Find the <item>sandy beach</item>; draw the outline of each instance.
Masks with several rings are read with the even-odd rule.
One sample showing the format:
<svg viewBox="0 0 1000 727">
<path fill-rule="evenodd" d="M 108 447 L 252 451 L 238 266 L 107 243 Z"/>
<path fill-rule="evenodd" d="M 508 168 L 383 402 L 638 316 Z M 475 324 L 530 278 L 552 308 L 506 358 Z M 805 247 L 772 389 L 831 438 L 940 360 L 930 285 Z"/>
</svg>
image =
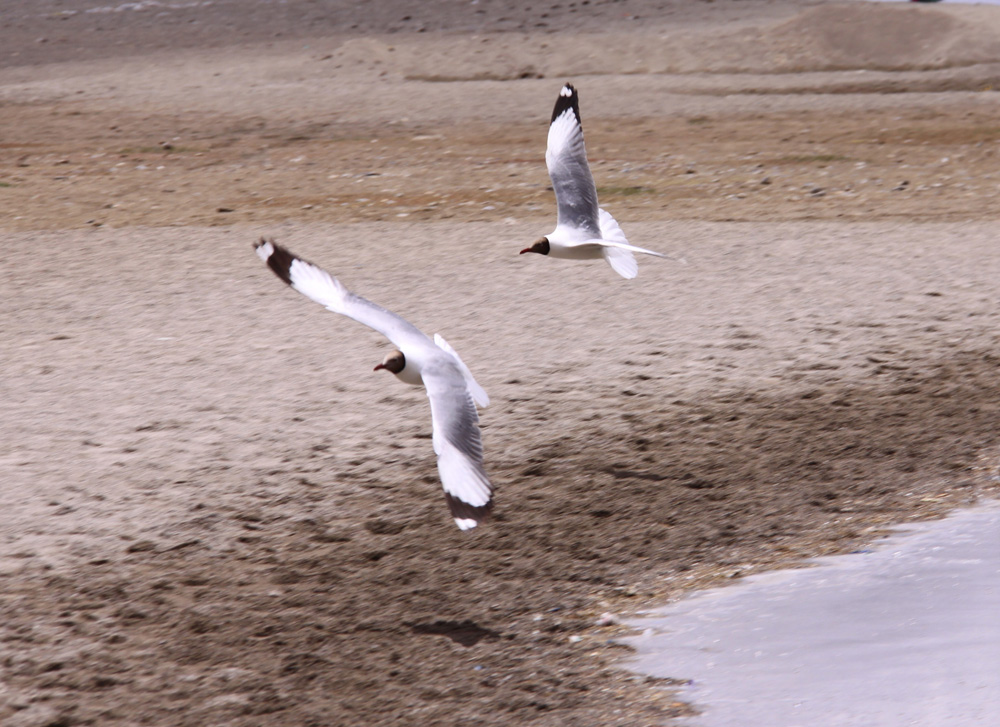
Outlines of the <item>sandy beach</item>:
<svg viewBox="0 0 1000 727">
<path fill-rule="evenodd" d="M 6 726 L 657 725 L 691 712 L 665 680 L 639 678 L 623 668 L 620 617 L 700 588 L 871 542 L 891 524 L 936 516 L 998 493 L 1000 126 L 1000 8 L 750 0 L 544 3 L 263 2 L 127 3 L 10 0 L 0 24 L 0 221 L 4 230 L 0 320 L 0 721 Z M 487 468 L 498 488 L 494 520 L 468 534 L 455 529 L 440 492 L 425 394 L 371 369 L 391 347 L 381 336 L 290 291 L 253 254 L 252 243 L 264 234 L 333 272 L 352 290 L 449 339 L 493 399 L 481 416 Z M 569 79 L 579 89 L 588 150 L 600 198 L 632 242 L 684 260 L 641 259 L 638 278 L 626 282 L 601 262 L 575 264 L 516 253 L 555 225 L 555 204 L 543 161 L 547 124 L 558 88 Z"/>
</svg>

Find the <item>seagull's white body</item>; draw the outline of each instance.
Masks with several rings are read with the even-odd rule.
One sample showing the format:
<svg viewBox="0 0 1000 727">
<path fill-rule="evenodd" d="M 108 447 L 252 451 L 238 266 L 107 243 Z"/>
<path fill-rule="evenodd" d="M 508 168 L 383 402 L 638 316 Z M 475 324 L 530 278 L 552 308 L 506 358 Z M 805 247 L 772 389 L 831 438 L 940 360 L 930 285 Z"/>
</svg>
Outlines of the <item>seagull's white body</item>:
<svg viewBox="0 0 1000 727">
<path fill-rule="evenodd" d="M 403 318 L 349 291 L 334 277 L 321 268 L 297 257 L 272 241 L 261 240 L 256 246 L 257 253 L 279 277 L 300 293 L 330 310 L 349 317 L 385 335 L 400 350 L 391 354 L 375 368 L 386 368 L 407 384 L 424 386 L 431 405 L 433 446 L 438 458 L 438 468 L 448 504 L 458 527 L 466 530 L 474 527 L 489 514 L 492 503 L 492 486 L 483 466 L 483 453 L 476 404 L 486 407 L 490 400 L 452 347 L 439 335 L 431 339 Z"/>
<path fill-rule="evenodd" d="M 557 200 L 558 216 L 555 230 L 520 252 L 536 252 L 558 258 L 583 260 L 604 258 L 622 277 L 630 279 L 636 276 L 638 269 L 633 253 L 637 252 L 660 257 L 666 255 L 629 244 L 616 220 L 608 212 L 598 207 L 596 187 L 587 159 L 580 117 L 578 96 L 574 87 L 567 83 L 561 90 L 553 111 L 547 139 L 546 164 Z"/>
</svg>

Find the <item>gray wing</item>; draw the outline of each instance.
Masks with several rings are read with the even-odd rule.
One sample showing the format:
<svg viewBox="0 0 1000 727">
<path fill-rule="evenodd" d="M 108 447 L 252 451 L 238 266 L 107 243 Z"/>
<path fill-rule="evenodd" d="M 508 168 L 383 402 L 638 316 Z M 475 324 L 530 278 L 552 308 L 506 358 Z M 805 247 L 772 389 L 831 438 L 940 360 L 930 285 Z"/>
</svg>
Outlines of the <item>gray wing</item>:
<svg viewBox="0 0 1000 727">
<path fill-rule="evenodd" d="M 448 505 L 457 525 L 463 530 L 472 528 L 488 516 L 492 505 L 493 488 L 483 466 L 483 449 L 476 407 L 462 372 L 454 361 L 442 356 L 424 364 L 422 378 L 431 406 L 433 425 L 433 446 L 438 459 L 438 469 Z"/>
<path fill-rule="evenodd" d="M 256 246 L 257 253 L 278 277 L 302 294 L 332 311 L 349 317 L 383 334 L 400 349 L 405 344 L 432 345 L 430 339 L 417 328 L 398 315 L 349 291 L 334 277 L 321 268 L 296 256 L 276 243 L 262 239 Z"/>
<path fill-rule="evenodd" d="M 597 195 L 595 183 L 587 160 L 580 116 L 577 91 L 568 83 L 561 90 L 554 108 L 548 134 L 546 157 L 546 163 L 556 197 L 558 212 L 558 225 L 565 225 L 583 230 L 596 238 L 600 238 Z"/>
</svg>

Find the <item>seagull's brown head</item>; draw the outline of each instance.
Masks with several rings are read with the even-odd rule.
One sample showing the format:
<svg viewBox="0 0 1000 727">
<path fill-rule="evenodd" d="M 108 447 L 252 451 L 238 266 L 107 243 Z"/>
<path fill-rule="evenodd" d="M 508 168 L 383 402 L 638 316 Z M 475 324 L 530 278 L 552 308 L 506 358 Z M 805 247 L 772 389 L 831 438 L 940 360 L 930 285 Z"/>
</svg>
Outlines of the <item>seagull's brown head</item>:
<svg viewBox="0 0 1000 727">
<path fill-rule="evenodd" d="M 538 253 L 544 255 L 548 255 L 550 251 L 550 244 L 547 237 L 541 237 L 531 245 L 531 246 L 520 251 L 520 254 L 529 253 Z"/>
<path fill-rule="evenodd" d="M 386 355 L 382 362 L 374 367 L 375 371 L 382 369 L 387 370 L 394 374 L 398 374 L 404 369 L 406 362 L 404 354 L 401 351 L 395 350 Z"/>
</svg>

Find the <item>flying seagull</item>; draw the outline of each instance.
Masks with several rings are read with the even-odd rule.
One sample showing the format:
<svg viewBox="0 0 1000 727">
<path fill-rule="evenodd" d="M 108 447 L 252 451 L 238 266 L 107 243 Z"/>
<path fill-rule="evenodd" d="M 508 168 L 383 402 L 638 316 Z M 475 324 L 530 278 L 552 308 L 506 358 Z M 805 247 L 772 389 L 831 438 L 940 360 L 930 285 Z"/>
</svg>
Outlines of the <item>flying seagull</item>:
<svg viewBox="0 0 1000 727">
<path fill-rule="evenodd" d="M 639 270 L 633 253 L 637 252 L 660 257 L 669 256 L 629 244 L 615 219 L 606 211 L 598 207 L 596 186 L 587 161 L 579 109 L 579 98 L 575 88 L 567 83 L 560 91 L 553 110 L 547 140 L 546 163 L 556 197 L 558 213 L 556 229 L 550 234 L 540 238 L 529 247 L 521 250 L 521 254 L 531 252 L 558 258 L 575 259 L 605 259 L 617 273 L 628 279 L 634 278 Z"/>
<path fill-rule="evenodd" d="M 438 469 L 448 505 L 458 527 L 463 530 L 474 528 L 489 515 L 492 505 L 492 485 L 483 467 L 483 452 L 476 404 L 486 407 L 490 400 L 458 355 L 442 337 L 436 334 L 433 340 L 401 317 L 349 291 L 334 277 L 319 267 L 297 257 L 273 241 L 262 238 L 255 246 L 258 255 L 278 277 L 302 294 L 332 311 L 349 317 L 385 335 L 398 348 L 387 355 L 373 370 L 386 369 L 408 384 L 424 386 L 431 404 L 433 445 L 438 461 Z"/>
</svg>

